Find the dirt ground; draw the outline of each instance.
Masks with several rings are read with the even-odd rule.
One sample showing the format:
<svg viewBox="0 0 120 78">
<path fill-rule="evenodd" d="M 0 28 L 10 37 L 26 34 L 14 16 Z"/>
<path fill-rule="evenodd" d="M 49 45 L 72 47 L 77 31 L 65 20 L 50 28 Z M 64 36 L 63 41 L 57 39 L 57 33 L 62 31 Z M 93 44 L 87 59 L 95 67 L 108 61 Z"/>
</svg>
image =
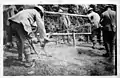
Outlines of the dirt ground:
<svg viewBox="0 0 120 78">
<path fill-rule="evenodd" d="M 17 52 L 16 48 L 8 49 L 10 50 L 6 49 L 4 51 L 4 69 L 3 71 L 5 76 L 22 76 L 20 75 L 26 76 L 30 75 L 39 76 L 74 76 L 87 76 L 98 75 L 96 76 L 102 75 L 102 76 L 106 75 L 111 76 L 109 75 L 114 75 L 114 65 L 108 62 L 106 58 L 102 56 L 105 52 L 104 48 L 103 50 L 93 49 L 91 48 L 91 44 L 85 43 L 79 43 L 76 47 L 70 46 L 72 45 L 58 44 L 57 45 L 54 43 L 48 43 L 44 49 L 47 54 L 52 55 L 52 57 L 50 57 L 43 55 L 44 53 L 44 51 L 39 48 L 39 44 L 36 44 L 35 47 L 37 48 L 35 48 L 39 55 L 39 57 L 37 56 L 35 56 L 36 60 L 36 66 L 32 68 L 27 68 L 17 60 Z"/>
</svg>

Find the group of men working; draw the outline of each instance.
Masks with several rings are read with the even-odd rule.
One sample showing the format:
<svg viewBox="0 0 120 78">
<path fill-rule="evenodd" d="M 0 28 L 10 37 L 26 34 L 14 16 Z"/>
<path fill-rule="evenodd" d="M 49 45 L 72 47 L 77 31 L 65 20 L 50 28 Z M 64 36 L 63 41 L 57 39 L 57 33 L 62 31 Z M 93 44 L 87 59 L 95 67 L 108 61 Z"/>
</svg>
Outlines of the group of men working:
<svg viewBox="0 0 120 78">
<path fill-rule="evenodd" d="M 93 48 L 95 48 L 96 40 L 95 36 L 96 38 L 97 36 L 97 40 L 101 46 L 101 32 L 103 37 L 103 42 L 106 50 L 106 54 L 103 54 L 104 57 L 109 57 L 112 62 L 113 56 L 114 56 L 116 47 L 115 48 L 116 42 L 116 29 L 117 23 L 116 19 L 117 20 L 116 16 L 116 12 L 112 10 L 112 6 L 108 5 L 107 5 L 104 12 L 101 14 L 101 19 L 99 15 L 99 14 L 93 11 L 93 8 L 90 8 L 89 10 L 90 14 L 89 12 L 88 17 L 90 19 L 91 25 L 92 34 L 91 35 L 91 39 L 93 43 Z M 114 53 L 113 51 L 114 49 Z"/>
<path fill-rule="evenodd" d="M 37 42 L 38 40 L 32 30 L 32 25 L 33 27 L 34 22 L 36 22 L 37 27 L 40 38 L 40 40 L 43 45 L 47 42 L 52 41 L 52 40 L 47 37 L 43 19 L 44 17 L 44 10 L 42 6 L 34 6 L 33 8 L 20 10 L 18 13 L 14 14 L 8 18 L 9 23 L 10 24 L 6 26 L 10 29 L 8 29 L 8 41 L 6 45 L 9 46 L 11 45 L 12 39 L 12 32 L 14 31 L 15 34 L 19 41 L 18 46 L 18 59 L 22 61 L 23 59 L 23 53 L 24 55 L 26 60 L 26 64 L 24 65 L 28 66 L 28 67 L 33 65 L 33 59 L 31 57 L 31 53 L 33 53 L 31 49 L 31 46 L 29 40 L 30 38 L 32 42 Z M 103 39 L 106 50 L 106 54 L 103 55 L 106 56 L 110 56 L 111 58 L 113 51 L 113 45 L 115 37 L 116 18 L 116 14 L 115 11 L 111 10 L 111 6 L 107 6 L 106 9 L 106 11 L 102 13 L 101 20 L 100 17 L 97 13 L 93 11 L 93 8 L 91 8 L 88 10 L 89 14 L 87 15 L 86 15 L 89 19 L 91 24 L 92 30 L 91 41 L 92 39 L 93 44 L 93 48 L 95 48 L 96 40 L 95 36 L 96 37 L 98 37 L 99 42 L 101 45 L 100 41 L 101 29 L 102 26 L 103 34 Z M 67 21 L 63 21 L 68 27 Z M 62 17 L 66 17 L 65 15 Z M 101 26 L 100 24 L 101 22 Z"/>
</svg>

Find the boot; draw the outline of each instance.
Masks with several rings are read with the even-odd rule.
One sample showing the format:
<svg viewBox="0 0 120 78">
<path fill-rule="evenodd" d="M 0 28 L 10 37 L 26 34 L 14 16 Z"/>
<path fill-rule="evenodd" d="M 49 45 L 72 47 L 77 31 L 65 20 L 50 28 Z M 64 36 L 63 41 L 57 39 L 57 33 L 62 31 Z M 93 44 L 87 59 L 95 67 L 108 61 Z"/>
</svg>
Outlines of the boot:
<svg viewBox="0 0 120 78">
<path fill-rule="evenodd" d="M 45 43 L 50 42 L 54 42 L 56 40 L 52 39 L 51 39 L 47 37 L 45 37 L 44 40 L 44 42 L 47 42 Z"/>
<path fill-rule="evenodd" d="M 41 47 L 45 47 L 45 44 L 49 42 L 57 42 L 53 39 L 51 39 L 47 37 L 45 37 L 43 42 L 41 42 Z"/>
<path fill-rule="evenodd" d="M 35 66 L 35 60 L 34 60 L 30 62 L 28 60 L 25 64 L 25 67 L 27 67 L 31 68 Z"/>
</svg>

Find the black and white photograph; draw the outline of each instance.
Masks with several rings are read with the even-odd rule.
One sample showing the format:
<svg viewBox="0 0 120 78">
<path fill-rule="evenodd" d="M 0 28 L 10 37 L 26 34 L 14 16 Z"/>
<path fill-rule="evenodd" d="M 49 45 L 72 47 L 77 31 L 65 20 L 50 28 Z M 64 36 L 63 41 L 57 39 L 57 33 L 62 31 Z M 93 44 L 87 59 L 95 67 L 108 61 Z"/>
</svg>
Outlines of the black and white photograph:
<svg viewBox="0 0 120 78">
<path fill-rule="evenodd" d="M 45 4 L 40 3 L 36 4 L 2 4 L 3 22 L 3 71 L 3 76 L 117 76 L 118 71 L 117 64 L 117 33 L 117 27 L 118 29 L 117 22 L 117 4 L 63 4 L 59 3 L 55 4 Z"/>
</svg>

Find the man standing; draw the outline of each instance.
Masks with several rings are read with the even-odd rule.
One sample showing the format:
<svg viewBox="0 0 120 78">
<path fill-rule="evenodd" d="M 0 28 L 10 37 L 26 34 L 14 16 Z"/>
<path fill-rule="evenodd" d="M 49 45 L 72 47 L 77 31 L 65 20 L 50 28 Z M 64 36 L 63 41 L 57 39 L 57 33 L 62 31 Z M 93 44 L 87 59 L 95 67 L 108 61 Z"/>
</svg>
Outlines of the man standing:
<svg viewBox="0 0 120 78">
<path fill-rule="evenodd" d="M 101 45 L 101 38 L 100 40 L 101 35 L 99 23 L 100 22 L 100 18 L 99 14 L 93 11 L 93 8 L 89 8 L 88 13 L 90 14 L 87 15 L 90 21 L 91 25 L 91 30 L 92 34 L 91 35 L 91 39 L 93 44 L 92 48 L 94 49 L 95 47 L 96 42 L 97 44 L 97 39 L 98 41 Z"/>
<path fill-rule="evenodd" d="M 9 19 L 11 25 L 10 25 L 14 31 L 15 31 L 19 41 L 18 50 L 19 54 L 18 59 L 20 59 L 22 62 L 23 56 L 22 58 L 22 53 L 24 53 L 26 61 L 25 65 L 28 66 L 32 66 L 33 64 L 33 59 L 31 57 L 31 49 L 29 41 L 30 38 L 33 42 L 37 42 L 37 39 L 34 34 L 32 30 L 32 23 L 33 25 L 35 21 L 36 22 L 38 30 L 39 35 L 40 33 L 40 37 L 42 40 L 49 41 L 51 40 L 46 36 L 46 31 L 44 25 L 44 21 L 42 20 L 43 16 L 44 10 L 42 6 L 35 6 L 34 9 L 26 9 L 21 11 L 15 15 L 10 18 Z"/>
<path fill-rule="evenodd" d="M 106 5 L 106 11 L 102 13 L 101 20 L 101 24 L 103 27 L 103 39 L 106 50 L 106 54 L 103 55 L 103 56 L 112 58 L 113 54 L 113 49 L 114 45 L 113 47 L 115 41 L 115 37 L 116 27 L 116 12 L 111 9 L 112 8 L 109 4 L 107 7 Z"/>
<path fill-rule="evenodd" d="M 61 15 L 60 20 L 60 22 L 63 32 L 68 33 L 69 33 L 69 28 L 71 24 L 70 20 L 68 15 Z M 59 11 L 61 13 L 65 12 L 66 13 L 68 11 L 67 8 L 60 8 Z M 70 40 L 70 36 L 68 34 L 67 37 L 67 43 L 71 43 L 68 41 Z M 63 36 L 63 40 L 65 43 L 65 36 Z"/>
<path fill-rule="evenodd" d="M 4 8 L 3 16 L 4 18 L 4 22 L 3 20 L 4 24 L 3 22 L 4 28 L 4 34 L 6 41 L 5 42 L 6 46 L 10 48 L 11 46 L 12 48 L 12 32 L 11 34 L 12 31 L 10 25 L 9 27 L 10 23 L 8 20 L 8 18 L 9 18 L 16 14 L 18 11 L 15 5 L 5 5 Z M 8 35 L 9 35 L 9 36 L 8 37 Z"/>
</svg>

